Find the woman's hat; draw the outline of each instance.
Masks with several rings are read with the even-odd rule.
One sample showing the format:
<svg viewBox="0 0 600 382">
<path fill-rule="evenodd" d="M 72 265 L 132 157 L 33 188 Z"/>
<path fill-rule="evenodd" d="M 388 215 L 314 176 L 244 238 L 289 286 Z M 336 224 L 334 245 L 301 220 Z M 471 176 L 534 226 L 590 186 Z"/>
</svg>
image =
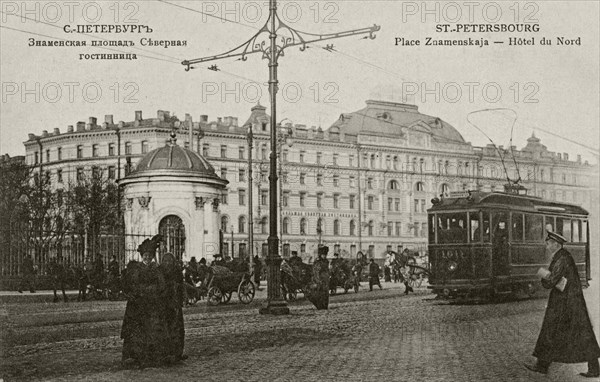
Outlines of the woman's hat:
<svg viewBox="0 0 600 382">
<path fill-rule="evenodd" d="M 155 235 L 150 239 L 146 239 L 138 246 L 137 251 L 141 254 L 148 252 L 155 254 L 156 250 L 157 249 L 159 244 L 162 240 L 162 236 L 160 235 Z"/>
</svg>

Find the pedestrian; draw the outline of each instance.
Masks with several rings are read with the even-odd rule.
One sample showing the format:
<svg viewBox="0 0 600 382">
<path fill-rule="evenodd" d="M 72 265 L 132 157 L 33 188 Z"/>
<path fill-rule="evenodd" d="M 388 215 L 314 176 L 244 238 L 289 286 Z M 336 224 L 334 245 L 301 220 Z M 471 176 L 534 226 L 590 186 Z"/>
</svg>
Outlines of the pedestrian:
<svg viewBox="0 0 600 382">
<path fill-rule="evenodd" d="M 162 308 L 164 306 L 162 297 L 166 287 L 164 278 L 154 260 L 156 249 L 161 239 L 160 235 L 155 235 L 151 240 L 147 239 L 138 247 L 138 251 L 142 256 L 143 261 L 131 265 L 131 272 L 128 266 L 126 273 L 128 297 L 121 333 L 121 337 L 124 341 L 122 359 L 124 367 L 137 363 L 141 368 L 155 366 L 167 361 L 168 351 L 164 344 L 168 343 L 168 331 Z"/>
<path fill-rule="evenodd" d="M 593 331 L 582 290 L 576 264 L 572 256 L 562 245 L 568 240 L 557 233 L 549 232 L 546 241 L 546 250 L 548 255 L 553 256 L 548 270 L 540 269 L 541 281 L 544 288 L 551 290 L 542 326 L 533 354 L 538 359 L 534 365 L 525 365 L 528 369 L 539 373 L 546 374 L 551 362 L 568 363 L 588 363 L 588 372 L 579 374 L 585 377 L 596 378 L 600 376 L 600 369 L 599 365 L 600 349 Z"/>
<path fill-rule="evenodd" d="M 327 260 L 327 256 L 329 248 L 326 246 L 322 246 L 318 248 L 318 256 L 313 265 L 313 275 L 312 280 L 308 289 L 308 293 L 307 297 L 315 306 L 319 310 L 327 309 L 329 301 L 329 261 Z"/>
<path fill-rule="evenodd" d="M 30 291 L 31 294 L 36 292 L 35 284 L 36 278 L 36 272 L 33 260 L 30 255 L 25 255 L 23 259 L 21 268 L 22 272 L 22 276 L 18 291 L 21 294 L 26 286 Z"/>
<path fill-rule="evenodd" d="M 107 284 L 109 292 L 109 297 L 114 299 L 118 298 L 118 296 L 120 289 L 120 267 L 115 255 L 113 255 L 108 265 L 108 280 Z"/>
<path fill-rule="evenodd" d="M 65 291 L 65 287 L 67 275 L 64 266 L 60 263 L 56 257 L 50 259 L 48 266 L 48 274 L 50 275 L 53 288 L 53 292 L 54 296 L 53 302 L 55 303 L 59 301 L 57 294 L 57 290 L 59 289 L 62 291 L 63 301 L 66 302 L 68 301 Z"/>
<path fill-rule="evenodd" d="M 167 350 L 166 362 L 169 364 L 188 358 L 183 354 L 185 333 L 182 307 L 183 291 L 183 276 L 181 268 L 177 264 L 172 253 L 166 253 L 163 257 L 159 268 L 165 280 L 165 288 L 162 295 L 163 301 L 162 311 L 166 324 L 168 340 L 165 346 Z"/>
<path fill-rule="evenodd" d="M 374 261 L 374 258 L 370 258 L 369 271 L 369 287 L 370 291 L 372 291 L 374 285 L 378 285 L 381 290 L 382 286 L 379 279 L 380 269 L 379 265 Z"/>
<path fill-rule="evenodd" d="M 260 285 L 261 278 L 262 272 L 262 263 L 258 255 L 255 255 L 253 261 L 254 282 L 256 286 L 257 290 L 261 290 Z"/>
</svg>

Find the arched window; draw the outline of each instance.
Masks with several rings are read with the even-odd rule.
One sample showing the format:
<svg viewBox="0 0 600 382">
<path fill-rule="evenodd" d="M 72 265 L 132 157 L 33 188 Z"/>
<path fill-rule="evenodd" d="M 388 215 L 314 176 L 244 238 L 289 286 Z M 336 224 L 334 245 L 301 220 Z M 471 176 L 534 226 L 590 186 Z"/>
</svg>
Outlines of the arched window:
<svg viewBox="0 0 600 382">
<path fill-rule="evenodd" d="M 229 228 L 229 218 L 226 216 L 222 216 L 221 219 L 221 230 L 225 233 L 227 233 Z"/>
<path fill-rule="evenodd" d="M 395 180 L 391 180 L 388 185 L 388 188 L 391 190 L 397 190 L 401 187 L 399 187 L 399 183 Z"/>
<path fill-rule="evenodd" d="M 246 220 L 245 216 L 240 216 L 238 219 L 238 232 L 241 233 L 245 233 Z"/>
<path fill-rule="evenodd" d="M 375 158 L 376 158 L 375 154 L 371 154 L 370 159 L 370 168 L 375 168 Z"/>
<path fill-rule="evenodd" d="M 340 235 L 340 224 L 339 220 L 335 219 L 333 225 L 333 234 L 336 235 Z"/>
<path fill-rule="evenodd" d="M 302 235 L 306 235 L 307 229 L 307 222 L 305 218 L 302 218 L 300 221 L 300 234 Z"/>
<path fill-rule="evenodd" d="M 320 235 L 324 234 L 324 229 L 325 229 L 323 220 L 322 218 L 318 218 L 317 222 L 316 233 Z"/>
<path fill-rule="evenodd" d="M 448 196 L 449 192 L 450 192 L 450 188 L 448 184 L 445 183 L 441 185 L 440 191 L 443 196 Z"/>
<path fill-rule="evenodd" d="M 373 236 L 374 221 L 373 223 L 372 219 L 370 222 L 369 220 L 368 227 L 368 236 Z"/>
<path fill-rule="evenodd" d="M 282 224 L 282 233 L 285 234 L 289 234 L 290 232 L 290 219 L 286 217 L 286 218 L 283 219 Z"/>
<path fill-rule="evenodd" d="M 353 220 L 351 220 L 350 223 L 350 236 L 354 236 L 356 233 L 356 222 Z"/>
<path fill-rule="evenodd" d="M 264 234 L 268 233 L 267 232 L 267 226 L 268 222 L 267 217 L 263 217 L 260 222 L 261 229 L 261 233 Z"/>
<path fill-rule="evenodd" d="M 415 191 L 419 192 L 423 192 L 425 191 L 425 187 L 423 182 L 417 182 L 415 185 Z"/>
<path fill-rule="evenodd" d="M 399 160 L 397 156 L 394 156 L 393 159 L 393 168 L 394 170 L 398 170 L 399 168 Z"/>
</svg>

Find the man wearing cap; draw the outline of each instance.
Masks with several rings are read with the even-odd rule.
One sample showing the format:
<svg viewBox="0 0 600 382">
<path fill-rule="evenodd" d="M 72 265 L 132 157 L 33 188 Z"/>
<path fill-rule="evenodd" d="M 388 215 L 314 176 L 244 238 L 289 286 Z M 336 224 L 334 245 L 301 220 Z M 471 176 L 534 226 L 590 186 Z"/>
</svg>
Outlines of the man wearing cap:
<svg viewBox="0 0 600 382">
<path fill-rule="evenodd" d="M 600 348 L 596 340 L 585 302 L 576 265 L 572 255 L 562 246 L 568 240 L 557 233 L 549 232 L 546 241 L 547 254 L 552 255 L 549 271 L 541 272 L 544 276 L 541 281 L 544 288 L 551 290 L 542 327 L 533 354 L 537 359 L 537 363 L 533 365 L 525 365 L 528 369 L 539 373 L 546 374 L 551 362 L 568 363 L 588 362 L 588 372 L 579 374 L 585 377 L 596 378 L 600 376 L 600 369 L 598 359 L 600 355 Z"/>
</svg>

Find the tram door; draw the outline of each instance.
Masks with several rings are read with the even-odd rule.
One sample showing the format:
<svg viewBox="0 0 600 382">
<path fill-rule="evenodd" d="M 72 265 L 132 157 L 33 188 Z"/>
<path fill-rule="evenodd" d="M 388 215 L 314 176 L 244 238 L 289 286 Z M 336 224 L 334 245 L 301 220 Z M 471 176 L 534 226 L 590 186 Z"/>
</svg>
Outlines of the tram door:
<svg viewBox="0 0 600 382">
<path fill-rule="evenodd" d="M 509 246 L 508 242 L 509 216 L 508 212 L 493 212 L 492 217 L 492 276 L 509 276 Z"/>
<path fill-rule="evenodd" d="M 177 260 L 181 260 L 185 250 L 185 243 L 186 239 L 185 234 L 185 226 L 183 223 L 181 218 L 175 215 L 169 215 L 162 219 L 159 224 L 159 232 L 162 236 L 163 240 L 160 246 L 161 248 L 161 254 L 171 252 Z"/>
</svg>

